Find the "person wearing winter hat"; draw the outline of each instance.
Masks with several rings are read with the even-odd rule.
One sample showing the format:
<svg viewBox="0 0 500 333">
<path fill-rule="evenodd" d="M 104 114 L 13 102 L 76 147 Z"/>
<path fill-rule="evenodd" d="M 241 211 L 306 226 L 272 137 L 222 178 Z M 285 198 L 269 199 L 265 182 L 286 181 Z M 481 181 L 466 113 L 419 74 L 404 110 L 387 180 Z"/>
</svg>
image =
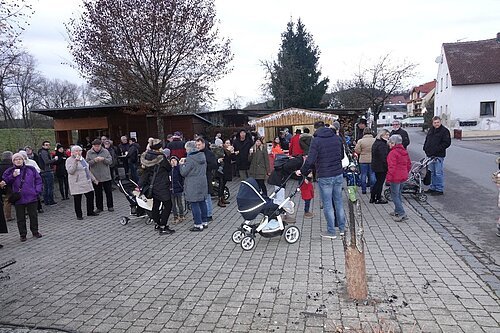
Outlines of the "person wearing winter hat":
<svg viewBox="0 0 500 333">
<path fill-rule="evenodd" d="M 104 210 L 103 189 L 106 197 L 107 208 L 110 213 L 114 211 L 110 165 L 113 163 L 111 155 L 108 150 L 102 147 L 102 143 L 100 139 L 95 139 L 92 143 L 92 149 L 87 151 L 86 160 L 94 177 L 97 179 L 98 183 L 93 185 L 95 193 L 95 202 L 98 214 Z"/>
<path fill-rule="evenodd" d="M 38 196 L 42 191 L 42 179 L 38 172 L 33 167 L 26 165 L 22 154 L 17 153 L 12 156 L 13 166 L 8 169 L 4 172 L 3 177 L 5 184 L 10 185 L 12 189 L 11 202 L 15 206 L 18 228 L 21 242 L 26 241 L 27 232 L 26 223 L 26 212 L 29 217 L 30 223 L 30 229 L 34 238 L 41 238 L 42 236 L 38 229 L 38 217 L 37 204 Z M 14 193 L 18 193 L 16 198 L 14 201 Z"/>
<path fill-rule="evenodd" d="M 167 225 L 172 208 L 172 203 L 170 189 L 170 173 L 172 169 L 170 163 L 163 153 L 162 148 L 162 141 L 158 139 L 151 139 L 150 150 L 145 151 L 140 157 L 141 165 L 145 169 L 139 182 L 139 186 L 146 195 L 150 194 L 153 200 L 152 217 L 158 229 L 160 235 L 172 234 L 176 231 L 172 229 Z"/>
<path fill-rule="evenodd" d="M 68 174 L 65 165 L 67 158 L 64 148 L 61 144 L 56 144 L 56 155 L 58 158 L 56 164 L 55 162 L 56 167 L 55 174 L 58 181 L 59 189 L 61 196 L 62 200 L 69 200 L 69 191 Z"/>
</svg>

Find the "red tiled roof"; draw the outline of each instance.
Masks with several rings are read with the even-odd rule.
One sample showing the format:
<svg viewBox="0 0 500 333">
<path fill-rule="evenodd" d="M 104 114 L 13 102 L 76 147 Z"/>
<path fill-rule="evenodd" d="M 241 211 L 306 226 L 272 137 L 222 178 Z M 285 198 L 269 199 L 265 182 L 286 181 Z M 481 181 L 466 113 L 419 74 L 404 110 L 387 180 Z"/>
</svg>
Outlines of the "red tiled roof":
<svg viewBox="0 0 500 333">
<path fill-rule="evenodd" d="M 450 74 L 452 85 L 488 84 L 489 83 L 500 83 L 500 42 L 495 39 L 489 39 L 487 40 L 453 43 L 444 43 L 443 46 Z"/>
<path fill-rule="evenodd" d="M 391 96 L 386 100 L 385 104 L 406 104 L 408 98 L 402 95 L 393 95 L 395 96 Z"/>
<path fill-rule="evenodd" d="M 416 91 L 417 92 L 421 92 L 426 94 L 436 87 L 436 81 L 434 80 L 423 84 L 419 86 L 417 86 L 412 89 L 412 93 Z"/>
</svg>

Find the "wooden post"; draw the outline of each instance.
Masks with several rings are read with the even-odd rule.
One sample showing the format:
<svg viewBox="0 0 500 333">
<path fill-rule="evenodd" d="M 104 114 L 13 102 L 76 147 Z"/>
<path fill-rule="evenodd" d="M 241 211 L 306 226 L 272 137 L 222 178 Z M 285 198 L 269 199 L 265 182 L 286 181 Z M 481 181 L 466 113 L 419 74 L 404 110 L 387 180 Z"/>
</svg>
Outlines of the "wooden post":
<svg viewBox="0 0 500 333">
<path fill-rule="evenodd" d="M 347 288 L 348 294 L 351 299 L 362 300 L 366 300 L 368 295 L 367 281 L 366 276 L 366 268 L 364 248 L 363 227 L 363 223 L 361 209 L 359 200 L 357 198 L 357 186 L 348 186 L 349 196 L 348 204 L 349 210 L 348 219 L 349 227 L 346 234 L 343 239 L 345 254 L 345 261 Z M 348 245 L 347 239 L 351 239 Z"/>
</svg>

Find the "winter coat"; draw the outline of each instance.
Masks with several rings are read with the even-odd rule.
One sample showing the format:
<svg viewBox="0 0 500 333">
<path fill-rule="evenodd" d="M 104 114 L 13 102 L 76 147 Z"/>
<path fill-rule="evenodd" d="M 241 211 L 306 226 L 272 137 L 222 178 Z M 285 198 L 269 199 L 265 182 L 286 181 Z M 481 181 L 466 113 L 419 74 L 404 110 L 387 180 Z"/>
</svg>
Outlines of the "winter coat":
<svg viewBox="0 0 500 333">
<path fill-rule="evenodd" d="M 208 193 L 208 186 L 206 176 L 206 160 L 204 152 L 191 152 L 186 158 L 185 163 L 180 165 L 180 172 L 184 179 L 184 192 L 186 200 L 190 202 L 197 202 L 204 201 Z"/>
<path fill-rule="evenodd" d="M 38 152 L 38 164 L 41 170 L 41 173 L 48 172 L 52 172 L 52 165 L 53 165 L 57 162 L 51 155 L 48 149 L 41 148 Z"/>
<path fill-rule="evenodd" d="M 21 168 L 14 166 L 8 169 L 4 172 L 3 177 L 4 181 L 11 186 L 12 193 L 19 191 L 23 177 L 24 177 L 24 183 L 20 191 L 21 197 L 14 205 L 30 204 L 29 203 L 37 202 L 39 193 L 42 193 L 42 180 L 38 172 L 33 167 L 23 164 Z M 12 176 L 15 169 L 21 169 L 20 174 L 16 177 Z"/>
<path fill-rule="evenodd" d="M 206 146 L 206 148 L 200 151 L 204 153 L 206 161 L 207 166 L 206 169 L 207 187 L 208 193 L 212 193 L 212 182 L 214 171 L 218 169 L 217 159 L 214 154 L 211 150 L 207 148 L 209 146 Z"/>
<path fill-rule="evenodd" d="M 239 152 L 236 156 L 236 163 L 239 170 L 248 170 L 250 165 L 249 158 L 249 151 L 253 144 L 251 139 L 247 136 L 244 141 L 241 141 L 239 137 L 234 140 L 233 144 L 234 150 L 235 152 L 239 151 Z"/>
<path fill-rule="evenodd" d="M 393 146 L 387 157 L 388 170 L 386 178 L 386 181 L 390 183 L 402 183 L 408 179 L 408 174 L 411 168 L 411 161 L 407 151 L 402 144 L 398 144 Z"/>
<path fill-rule="evenodd" d="M 13 166 L 11 159 L 7 159 L 9 160 L 1 160 L 0 163 L 0 178 L 3 179 L 3 173 L 8 169 Z"/>
<path fill-rule="evenodd" d="M 303 200 L 310 200 L 314 198 L 314 189 L 313 185 L 311 181 L 309 181 L 306 183 L 305 181 L 301 184 L 300 188 L 301 196 Z"/>
<path fill-rule="evenodd" d="M 101 147 L 98 153 L 93 148 L 88 151 L 86 155 L 86 160 L 90 167 L 92 173 L 98 182 L 105 182 L 111 180 L 110 166 L 112 163 L 112 158 L 108 150 Z M 94 160 L 98 157 L 102 157 L 105 160 L 97 162 Z"/>
<path fill-rule="evenodd" d="M 93 188 L 92 181 L 97 181 L 90 170 L 89 165 L 83 158 L 79 161 L 74 158 L 76 157 L 70 156 L 66 161 L 66 169 L 68 173 L 68 179 L 69 187 L 71 195 L 85 194 L 94 190 Z"/>
<path fill-rule="evenodd" d="M 179 158 L 179 159 L 185 157 L 186 157 L 185 142 L 183 141 L 179 138 L 174 138 L 172 141 L 167 144 L 166 148 L 170 149 L 171 156 L 175 156 Z"/>
<path fill-rule="evenodd" d="M 131 143 L 133 144 L 130 144 L 127 156 L 128 163 L 131 164 L 137 164 L 139 161 L 139 154 L 140 148 L 139 144 L 135 143 Z"/>
<path fill-rule="evenodd" d="M 273 158 L 276 158 L 276 155 L 280 155 L 284 154 L 284 152 L 282 148 L 281 149 L 281 144 L 274 144 L 273 142 L 273 146 L 271 150 L 271 155 L 272 153 Z"/>
<path fill-rule="evenodd" d="M 401 128 L 397 129 L 399 130 L 393 130 L 390 132 L 390 136 L 394 135 L 395 134 L 400 135 L 402 138 L 402 144 L 405 149 L 407 148 L 410 143 L 409 135 L 408 135 L 407 131 Z"/>
<path fill-rule="evenodd" d="M 107 150 L 110 154 L 112 159 L 112 164 L 111 162 L 110 168 L 112 168 L 116 166 L 118 162 L 118 158 L 116 148 L 113 146 L 108 147 L 110 148 L 102 148 Z"/>
<path fill-rule="evenodd" d="M 278 186 L 284 184 L 288 177 L 294 172 L 298 170 L 303 166 L 304 162 L 304 158 L 300 156 L 298 157 L 291 157 L 284 163 L 282 167 L 277 169 L 275 168 L 271 173 L 268 179 L 268 184 Z M 287 158 L 289 157 L 284 157 Z"/>
<path fill-rule="evenodd" d="M 150 150 L 142 154 L 140 159 L 141 163 L 145 168 L 138 184 L 142 187 L 153 185 L 152 194 L 153 199 L 161 201 L 169 201 L 171 198 L 171 193 L 170 174 L 172 170 L 170 163 L 163 153 L 164 152 L 159 152 Z M 154 182 L 152 181 L 154 176 Z"/>
<path fill-rule="evenodd" d="M 230 151 L 226 149 L 224 149 L 224 155 L 222 164 L 222 168 L 223 174 L 218 173 L 219 177 L 224 177 L 222 178 L 226 181 L 231 181 L 233 172 L 232 161 L 235 160 L 235 154 Z"/>
<path fill-rule="evenodd" d="M 55 173 L 56 177 L 61 178 L 63 178 L 67 176 L 67 172 L 65 164 L 67 159 L 65 152 L 62 152 L 56 151 L 56 155 L 58 158 L 55 164 L 56 168 Z"/>
<path fill-rule="evenodd" d="M 359 140 L 358 141 L 356 145 L 354 150 L 359 156 L 359 163 L 370 164 L 372 159 L 372 146 L 375 141 L 375 138 L 370 134 L 366 134 Z"/>
<path fill-rule="evenodd" d="M 118 146 L 119 153 L 118 153 L 120 156 L 124 156 L 128 151 L 130 147 L 130 144 L 128 143 L 120 143 Z"/>
<path fill-rule="evenodd" d="M 175 196 L 181 196 L 184 190 L 184 179 L 181 175 L 180 170 L 180 166 L 178 165 L 174 167 L 172 167 L 171 176 L 170 175 L 171 193 Z"/>
<path fill-rule="evenodd" d="M 292 156 L 297 156 L 302 155 L 304 154 L 304 150 L 301 148 L 300 143 L 300 139 L 301 135 L 300 134 L 296 134 L 291 138 L 289 146 L 289 155 Z"/>
<path fill-rule="evenodd" d="M 316 174 L 318 178 L 332 177 L 341 175 L 343 171 L 341 162 L 344 156 L 344 148 L 342 140 L 340 136 L 336 135 L 332 129 L 325 127 L 320 127 L 315 133 L 315 138 L 312 140 L 307 159 L 304 166 L 301 169 L 302 174 L 307 174 L 312 165 L 315 165 L 316 169 Z"/>
<path fill-rule="evenodd" d="M 249 171 L 249 176 L 258 179 L 265 179 L 268 173 L 270 173 L 270 163 L 269 158 L 266 147 L 262 146 L 262 148 L 254 152 L 249 155 L 250 164 Z"/>
<path fill-rule="evenodd" d="M 304 153 L 304 155 L 308 155 L 310 146 L 311 145 L 311 141 L 313 137 L 310 133 L 303 133 L 302 135 L 301 133 L 299 140 L 299 144 Z"/>
<path fill-rule="evenodd" d="M 431 127 L 428 132 L 424 144 L 423 149 L 425 152 L 427 157 L 446 157 L 446 150 L 451 144 L 451 139 L 449 130 L 442 125 L 437 128 Z"/>
<path fill-rule="evenodd" d="M 386 140 L 382 139 L 376 139 L 372 146 L 372 155 L 371 168 L 373 172 L 387 172 L 388 168 L 387 163 L 387 157 L 389 150 L 388 144 Z"/>
</svg>

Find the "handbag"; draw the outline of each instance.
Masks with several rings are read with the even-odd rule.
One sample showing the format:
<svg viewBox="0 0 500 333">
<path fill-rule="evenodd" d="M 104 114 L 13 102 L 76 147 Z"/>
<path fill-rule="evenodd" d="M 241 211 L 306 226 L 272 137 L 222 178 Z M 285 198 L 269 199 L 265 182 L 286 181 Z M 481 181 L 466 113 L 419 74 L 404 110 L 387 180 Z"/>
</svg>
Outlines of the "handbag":
<svg viewBox="0 0 500 333">
<path fill-rule="evenodd" d="M 346 152 L 346 148 L 344 144 L 343 150 L 344 152 L 344 156 L 341 162 L 342 164 L 342 168 L 345 168 L 349 166 L 350 162 L 350 160 Z"/>
<path fill-rule="evenodd" d="M 25 181 L 26 172 L 24 169 L 23 175 L 21 181 L 21 183 L 18 191 L 11 193 L 9 197 L 8 198 L 8 202 L 12 204 L 14 204 L 21 199 L 21 191 Z"/>
<path fill-rule="evenodd" d="M 155 167 L 152 179 L 150 184 L 144 186 L 142 192 L 147 199 L 152 199 L 153 197 L 153 185 L 159 168 L 159 164 L 158 163 Z"/>
</svg>

